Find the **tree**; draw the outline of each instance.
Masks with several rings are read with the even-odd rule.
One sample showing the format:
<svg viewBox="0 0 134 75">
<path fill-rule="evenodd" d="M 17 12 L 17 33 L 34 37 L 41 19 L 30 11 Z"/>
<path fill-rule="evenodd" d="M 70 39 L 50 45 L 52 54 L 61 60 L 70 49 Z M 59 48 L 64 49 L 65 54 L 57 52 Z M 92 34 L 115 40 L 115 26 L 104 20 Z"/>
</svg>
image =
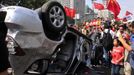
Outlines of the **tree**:
<svg viewBox="0 0 134 75">
<path fill-rule="evenodd" d="M 49 0 L 0 0 L 1 3 L 5 5 L 17 5 L 22 6 L 33 9 L 39 8 L 41 6 L 46 2 Z"/>
<path fill-rule="evenodd" d="M 22 0 L 21 4 L 19 5 L 29 8 L 33 8 L 34 9 L 38 8 L 43 5 L 46 1 L 49 1 L 47 0 Z"/>
</svg>

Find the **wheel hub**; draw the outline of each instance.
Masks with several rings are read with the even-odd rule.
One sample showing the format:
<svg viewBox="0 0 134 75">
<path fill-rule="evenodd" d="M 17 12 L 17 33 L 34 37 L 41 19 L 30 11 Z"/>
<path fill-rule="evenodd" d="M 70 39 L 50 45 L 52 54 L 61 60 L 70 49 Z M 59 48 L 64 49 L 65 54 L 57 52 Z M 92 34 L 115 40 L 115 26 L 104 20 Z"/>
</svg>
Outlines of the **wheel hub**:
<svg viewBox="0 0 134 75">
<path fill-rule="evenodd" d="M 55 27 L 61 27 L 64 23 L 65 19 L 64 16 L 65 16 L 61 8 L 57 6 L 54 6 L 50 11 L 49 16 L 50 14 L 50 20 Z"/>
</svg>

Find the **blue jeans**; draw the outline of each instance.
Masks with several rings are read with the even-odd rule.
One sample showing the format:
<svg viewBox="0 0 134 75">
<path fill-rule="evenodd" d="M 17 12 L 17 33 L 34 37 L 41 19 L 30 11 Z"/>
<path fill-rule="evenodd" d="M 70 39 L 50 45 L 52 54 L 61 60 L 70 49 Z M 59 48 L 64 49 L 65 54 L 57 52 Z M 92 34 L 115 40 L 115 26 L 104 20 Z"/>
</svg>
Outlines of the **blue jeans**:
<svg viewBox="0 0 134 75">
<path fill-rule="evenodd" d="M 104 62 L 105 66 L 110 67 L 110 60 L 109 55 L 107 50 L 103 47 L 103 54 Z"/>
<path fill-rule="evenodd" d="M 120 71 L 121 65 L 112 64 L 111 73 L 111 75 L 120 75 Z"/>
<path fill-rule="evenodd" d="M 103 58 L 104 58 L 107 63 L 109 59 L 108 52 L 107 50 L 106 52 L 106 50 L 103 46 L 103 53 L 104 51 Z"/>
</svg>

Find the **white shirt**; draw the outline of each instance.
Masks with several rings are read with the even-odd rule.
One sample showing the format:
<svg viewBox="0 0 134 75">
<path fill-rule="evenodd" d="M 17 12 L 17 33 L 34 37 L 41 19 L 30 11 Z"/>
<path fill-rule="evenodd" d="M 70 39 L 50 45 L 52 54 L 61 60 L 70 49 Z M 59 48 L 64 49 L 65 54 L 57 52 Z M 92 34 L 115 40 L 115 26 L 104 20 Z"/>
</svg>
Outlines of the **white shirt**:
<svg viewBox="0 0 134 75">
<path fill-rule="evenodd" d="M 115 34 L 111 29 L 110 31 L 111 36 L 112 34 L 112 38 L 116 37 L 115 36 Z M 108 33 L 108 30 L 110 29 L 105 29 L 104 32 L 107 33 Z M 102 34 L 104 34 L 103 32 Z"/>
</svg>

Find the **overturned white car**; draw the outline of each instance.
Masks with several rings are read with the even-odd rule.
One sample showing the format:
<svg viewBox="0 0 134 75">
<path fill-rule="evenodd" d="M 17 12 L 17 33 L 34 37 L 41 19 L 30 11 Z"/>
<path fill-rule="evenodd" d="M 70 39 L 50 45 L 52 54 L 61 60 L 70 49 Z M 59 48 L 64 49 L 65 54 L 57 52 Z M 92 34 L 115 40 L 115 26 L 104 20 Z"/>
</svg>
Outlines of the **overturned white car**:
<svg viewBox="0 0 134 75">
<path fill-rule="evenodd" d="M 87 55 L 88 50 L 83 50 L 84 43 L 89 44 L 90 44 L 88 41 L 88 43 L 84 41 L 82 36 L 81 38 L 80 36 L 81 34 L 78 35 L 75 31 L 73 33 L 73 29 L 69 29 L 67 28 L 66 17 L 65 12 L 63 8 L 58 2 L 54 1 L 49 1 L 46 3 L 41 7 L 36 10 L 32 10 L 24 7 L 16 6 L 12 6 L 4 7 L 0 9 L 0 13 L 1 21 L 4 21 L 8 29 L 7 39 L 8 43 L 7 45 L 9 50 L 10 56 L 10 61 L 11 65 L 14 70 L 14 74 L 17 75 L 34 74 L 40 75 L 44 75 L 50 73 L 54 73 L 71 74 L 75 74 L 80 63 L 84 60 L 84 56 Z M 77 73 L 77 75 L 82 74 L 80 75 L 85 75 L 82 73 Z M 80 38 L 82 39 L 81 42 L 80 40 L 79 42 Z"/>
</svg>

